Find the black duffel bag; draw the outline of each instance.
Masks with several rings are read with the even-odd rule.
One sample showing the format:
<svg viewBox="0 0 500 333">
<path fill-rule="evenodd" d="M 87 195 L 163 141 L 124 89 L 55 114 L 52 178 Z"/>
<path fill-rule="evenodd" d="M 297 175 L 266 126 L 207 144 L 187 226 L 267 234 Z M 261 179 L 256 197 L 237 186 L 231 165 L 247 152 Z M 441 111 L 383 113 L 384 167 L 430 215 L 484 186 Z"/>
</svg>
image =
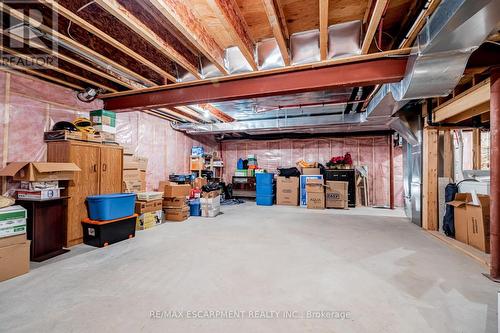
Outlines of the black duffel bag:
<svg viewBox="0 0 500 333">
<path fill-rule="evenodd" d="M 293 168 L 278 168 L 278 174 L 279 176 L 288 177 L 299 177 L 301 174 L 299 170 L 295 167 L 291 167 Z"/>
</svg>

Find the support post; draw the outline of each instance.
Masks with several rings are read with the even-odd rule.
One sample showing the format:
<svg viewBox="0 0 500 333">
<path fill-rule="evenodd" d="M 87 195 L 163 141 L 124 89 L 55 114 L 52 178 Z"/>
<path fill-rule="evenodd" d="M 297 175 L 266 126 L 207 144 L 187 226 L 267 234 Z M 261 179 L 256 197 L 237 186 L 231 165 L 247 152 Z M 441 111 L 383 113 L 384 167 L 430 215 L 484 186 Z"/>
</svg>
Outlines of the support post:
<svg viewBox="0 0 500 333">
<path fill-rule="evenodd" d="M 454 165 L 453 152 L 454 150 L 453 146 L 452 131 L 449 129 L 444 129 L 444 139 L 443 162 L 443 176 L 449 178 L 453 180 L 454 178 Z"/>
<path fill-rule="evenodd" d="M 390 190 L 390 209 L 395 209 L 395 197 L 394 190 L 395 186 L 394 181 L 394 147 L 393 136 L 391 133 L 388 137 L 389 141 L 389 174 L 390 182 L 389 186 Z"/>
<path fill-rule="evenodd" d="M 490 102 L 490 132 L 491 136 L 490 147 L 490 182 L 491 186 L 490 191 L 490 249 L 491 255 L 490 274 L 490 278 L 498 281 L 500 278 L 500 67 L 497 67 L 492 70 L 490 82 L 491 95 Z"/>
<path fill-rule="evenodd" d="M 480 170 L 481 168 L 481 130 L 477 128 L 473 130 L 473 169 L 476 170 Z"/>
<path fill-rule="evenodd" d="M 439 226 L 438 215 L 438 130 L 434 128 L 424 128 L 423 135 L 423 182 L 422 205 L 422 228 L 429 230 L 437 231 Z"/>
</svg>

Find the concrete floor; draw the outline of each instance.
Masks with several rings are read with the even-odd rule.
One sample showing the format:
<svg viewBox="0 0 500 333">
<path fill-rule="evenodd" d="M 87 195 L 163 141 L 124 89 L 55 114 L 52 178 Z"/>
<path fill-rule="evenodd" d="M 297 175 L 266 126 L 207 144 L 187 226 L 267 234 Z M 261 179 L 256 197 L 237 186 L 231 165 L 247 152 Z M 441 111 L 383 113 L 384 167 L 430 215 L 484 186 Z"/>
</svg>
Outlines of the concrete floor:
<svg viewBox="0 0 500 333">
<path fill-rule="evenodd" d="M 101 249 L 79 246 L 69 253 L 37 266 L 28 274 L 0 284 L 0 332 L 123 332 L 127 331 L 196 332 L 496 332 L 496 306 L 498 286 L 481 275 L 485 267 L 408 222 L 399 211 L 365 209 L 312 211 L 295 207 L 257 207 L 250 202 L 239 206 L 223 207 L 224 214 L 214 219 L 193 218 L 183 223 L 168 223 L 146 231 L 138 232 L 136 238 Z M 187 319 L 188 311 L 231 311 L 243 319 Z M 310 311 L 325 311 L 322 315 L 344 316 L 348 319 L 306 319 Z M 283 312 L 275 313 L 270 311 L 289 311 L 294 319 L 285 319 Z M 165 311 L 156 319 L 151 319 L 151 311 Z M 166 314 L 179 315 L 179 310 L 184 319 L 165 318 Z M 207 316 L 221 316 L 215 313 L 200 313 Z"/>
</svg>

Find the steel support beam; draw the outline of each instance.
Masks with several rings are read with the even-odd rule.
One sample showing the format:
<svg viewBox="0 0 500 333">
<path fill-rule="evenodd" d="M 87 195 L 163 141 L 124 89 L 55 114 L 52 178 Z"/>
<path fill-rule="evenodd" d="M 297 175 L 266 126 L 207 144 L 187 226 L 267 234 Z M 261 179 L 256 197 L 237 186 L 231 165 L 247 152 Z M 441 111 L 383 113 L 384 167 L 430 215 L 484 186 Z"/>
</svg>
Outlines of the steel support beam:
<svg viewBox="0 0 500 333">
<path fill-rule="evenodd" d="M 201 81 L 196 83 L 165 86 L 160 88 L 148 89 L 123 95 L 111 96 L 103 96 L 106 110 L 128 111 L 162 107 L 218 102 L 232 100 L 298 93 L 310 91 L 330 89 L 341 87 L 358 87 L 399 81 L 403 78 L 406 68 L 407 58 L 397 58 L 383 58 L 315 68 L 315 67 L 301 70 L 278 72 L 271 72 L 266 75 L 251 77 L 238 77 L 217 82 L 207 81 Z"/>
</svg>

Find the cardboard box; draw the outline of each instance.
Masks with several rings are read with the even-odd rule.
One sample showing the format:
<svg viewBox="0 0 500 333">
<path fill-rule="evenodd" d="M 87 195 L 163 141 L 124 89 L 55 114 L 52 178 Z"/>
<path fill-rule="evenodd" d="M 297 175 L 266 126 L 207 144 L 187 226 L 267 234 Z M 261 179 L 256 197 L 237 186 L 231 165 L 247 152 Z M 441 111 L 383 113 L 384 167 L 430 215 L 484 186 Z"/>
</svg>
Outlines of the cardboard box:
<svg viewBox="0 0 500 333">
<path fill-rule="evenodd" d="M 200 157 L 192 157 L 191 159 L 190 170 L 203 170 L 205 167 L 204 161 L 205 162 L 204 158 Z"/>
<path fill-rule="evenodd" d="M 207 180 L 206 178 L 198 177 L 194 180 L 193 184 L 193 188 L 201 189 L 203 187 L 201 186 L 207 185 Z"/>
<path fill-rule="evenodd" d="M 123 158 L 123 168 L 124 170 L 139 169 L 140 164 L 138 160 L 132 155 L 125 155 L 124 153 Z"/>
<path fill-rule="evenodd" d="M 21 238 L 16 238 L 16 236 L 1 240 L 3 244 L 10 244 L 5 246 L 0 247 L 0 281 L 4 281 L 29 272 L 30 254 L 30 241 L 26 240 L 24 235 L 24 241 L 21 241 Z"/>
<path fill-rule="evenodd" d="M 93 126 L 97 131 L 102 132 L 106 132 L 116 134 L 116 113 L 111 111 L 104 110 L 95 110 L 90 112 L 90 119 L 92 122 Z"/>
<path fill-rule="evenodd" d="M 136 230 L 143 230 L 148 229 L 164 222 L 164 215 L 163 210 L 160 209 L 160 210 L 149 212 L 144 213 L 138 216 L 136 224 Z"/>
<path fill-rule="evenodd" d="M 320 168 L 302 168 L 301 172 L 303 176 L 304 175 L 321 175 Z"/>
<path fill-rule="evenodd" d="M 58 130 L 56 131 L 52 131 L 44 132 L 44 140 L 45 142 L 56 141 L 60 141 L 75 140 L 82 141 L 84 140 L 83 136 L 83 132 L 78 131 Z"/>
<path fill-rule="evenodd" d="M 466 207 L 468 232 L 468 241 L 470 245 L 486 253 L 490 253 L 490 198 L 486 195 L 477 195 L 479 202 L 476 204 L 471 201 L 467 202 Z"/>
<path fill-rule="evenodd" d="M 0 171 L 0 176 L 8 176 L 13 177 L 14 180 L 19 181 L 41 181 L 64 180 L 72 180 L 74 177 L 74 173 L 82 170 L 75 164 L 71 163 L 36 162 L 12 162 Z"/>
<path fill-rule="evenodd" d="M 23 182 L 25 181 L 20 182 L 20 189 L 27 190 L 36 190 L 51 189 L 55 189 L 59 188 L 59 181 L 55 180 L 57 181 L 52 181 L 32 182 Z"/>
<path fill-rule="evenodd" d="M 325 209 L 325 196 L 323 180 L 321 179 L 316 179 L 312 178 L 307 180 L 306 184 L 307 200 L 307 209 Z"/>
<path fill-rule="evenodd" d="M 304 207 L 307 206 L 307 200 L 306 183 L 308 179 L 321 179 L 323 182 L 323 176 L 321 175 L 302 175 L 301 174 L 299 183 L 300 183 L 299 199 L 300 201 L 299 202 L 300 206 Z"/>
<path fill-rule="evenodd" d="M 123 184 L 123 192 L 128 193 L 133 193 L 142 192 L 142 184 L 140 181 L 136 180 L 137 181 L 124 181 Z"/>
<path fill-rule="evenodd" d="M 187 205 L 186 207 L 178 208 L 168 208 L 164 209 L 165 215 L 165 220 L 168 221 L 174 221 L 178 222 L 186 220 L 189 216 L 189 208 Z"/>
<path fill-rule="evenodd" d="M 202 192 L 201 197 L 204 198 L 214 198 L 219 196 L 220 194 L 220 190 L 216 190 L 214 191 L 206 192 Z"/>
<path fill-rule="evenodd" d="M 326 199 L 325 203 L 326 208 L 333 208 L 348 209 L 348 182 L 338 181 L 326 181 Z"/>
<path fill-rule="evenodd" d="M 139 214 L 143 214 L 148 212 L 152 212 L 162 210 L 163 201 L 164 200 L 160 199 L 159 200 L 149 201 L 136 201 L 135 206 L 135 213 Z"/>
<path fill-rule="evenodd" d="M 64 188 L 57 188 L 55 189 L 48 189 L 30 190 L 26 190 L 20 189 L 16 190 L 18 199 L 24 199 L 45 200 L 59 198 L 60 198 L 60 190 Z"/>
<path fill-rule="evenodd" d="M 162 188 L 163 189 L 164 195 L 165 198 L 180 197 L 186 197 L 190 195 L 191 191 L 191 185 L 187 184 L 179 184 L 171 182 L 166 182 L 162 181 L 161 183 L 160 181 L 160 192 Z"/>
<path fill-rule="evenodd" d="M 3 208 L 0 208 L 0 228 L 3 220 L 4 221 L 26 219 L 27 217 L 27 212 L 25 208 L 19 205 L 16 205 L 7 207 Z"/>
<path fill-rule="evenodd" d="M 5 237 L 9 237 L 26 233 L 26 219 L 14 219 L 16 220 L 12 220 L 0 221 L 0 238 Z"/>
<path fill-rule="evenodd" d="M 276 193 L 277 199 L 277 205 L 286 205 L 297 206 L 299 201 L 299 177 L 277 177 L 277 183 L 276 181 L 277 188 Z"/>
<path fill-rule="evenodd" d="M 141 171 L 138 169 L 132 169 L 128 170 L 123 170 L 123 181 L 130 182 L 140 182 L 141 180 Z"/>
<path fill-rule="evenodd" d="M 172 197 L 170 198 L 163 198 L 163 200 L 162 204 L 163 208 L 181 208 L 187 206 L 187 201 L 185 197 Z"/>
<path fill-rule="evenodd" d="M 454 207 L 454 219 L 455 239 L 466 244 L 469 244 L 468 235 L 468 227 L 466 206 L 467 202 L 472 200 L 470 193 L 457 193 L 454 200 L 446 203 L 446 204 Z"/>
<path fill-rule="evenodd" d="M 138 162 L 139 166 L 138 165 L 139 170 L 144 171 L 148 170 L 147 169 L 148 162 L 148 158 L 144 157 L 137 156 L 136 158 L 135 156 L 136 161 Z"/>
</svg>

